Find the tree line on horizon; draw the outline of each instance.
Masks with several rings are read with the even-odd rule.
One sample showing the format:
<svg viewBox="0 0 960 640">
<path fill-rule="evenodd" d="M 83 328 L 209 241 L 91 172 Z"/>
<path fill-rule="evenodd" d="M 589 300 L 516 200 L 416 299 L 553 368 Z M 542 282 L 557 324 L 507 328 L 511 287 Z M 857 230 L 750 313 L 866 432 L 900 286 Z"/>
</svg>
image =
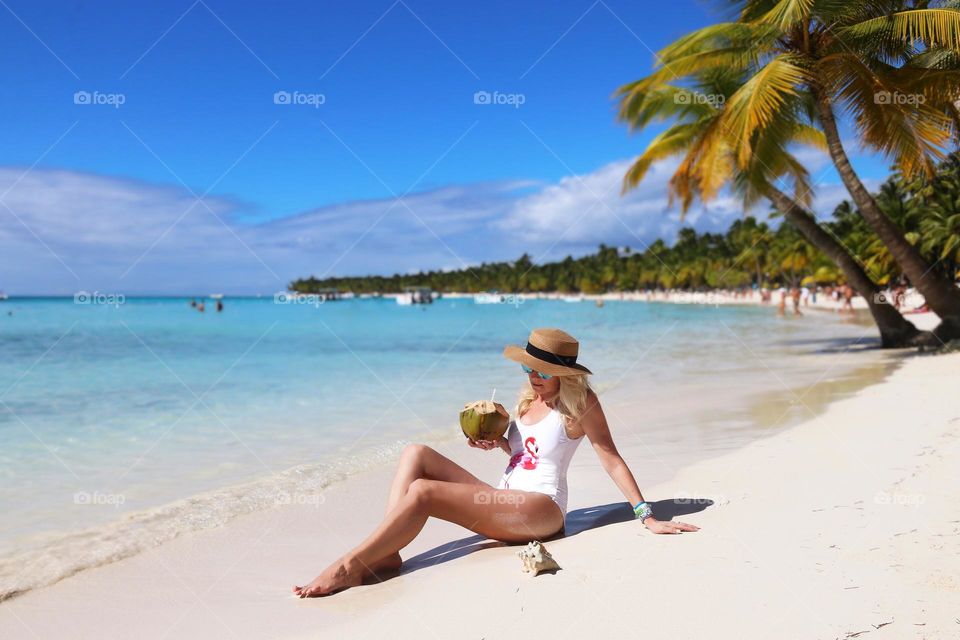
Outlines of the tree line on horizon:
<svg viewBox="0 0 960 640">
<path fill-rule="evenodd" d="M 595 254 L 537 265 L 527 253 L 514 261 L 494 262 L 452 271 L 433 270 L 410 274 L 298 279 L 290 284 L 292 292 L 315 293 L 331 288 L 358 293 L 397 293 L 410 286 L 428 287 L 436 291 L 476 293 L 490 291 L 517 293 L 551 292 L 595 294 L 614 291 L 679 289 L 694 290 L 846 284 L 846 278 L 826 254 L 814 247 L 788 220 L 774 227 L 751 216 L 735 220 L 725 233 L 698 233 L 691 227 L 682 228 L 672 246 L 660 238 L 641 251 L 601 245 Z M 955 277 L 960 269 L 960 157 L 953 155 L 941 163 L 933 180 L 909 180 L 898 174 L 887 180 L 874 195 L 879 205 L 929 261 L 946 276 Z M 893 285 L 904 276 L 891 254 L 849 201 L 843 201 L 834 209 L 831 221 L 820 224 L 828 233 L 860 259 L 863 268 L 879 285 Z M 769 215 L 779 218 L 775 210 Z"/>
</svg>

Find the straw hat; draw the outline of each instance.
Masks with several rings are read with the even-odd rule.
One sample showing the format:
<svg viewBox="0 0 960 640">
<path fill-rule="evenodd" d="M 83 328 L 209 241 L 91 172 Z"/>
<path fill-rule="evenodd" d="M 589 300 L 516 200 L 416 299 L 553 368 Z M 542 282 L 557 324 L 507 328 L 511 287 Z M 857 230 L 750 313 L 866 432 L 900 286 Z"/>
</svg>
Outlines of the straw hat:
<svg viewBox="0 0 960 640">
<path fill-rule="evenodd" d="M 579 348 L 579 344 L 577 340 L 562 330 L 553 328 L 535 329 L 530 333 L 526 347 L 512 345 L 505 348 L 503 354 L 506 358 L 522 363 L 535 370 L 549 375 L 560 376 L 591 374 L 592 372 L 584 366 L 576 362 Z"/>
</svg>

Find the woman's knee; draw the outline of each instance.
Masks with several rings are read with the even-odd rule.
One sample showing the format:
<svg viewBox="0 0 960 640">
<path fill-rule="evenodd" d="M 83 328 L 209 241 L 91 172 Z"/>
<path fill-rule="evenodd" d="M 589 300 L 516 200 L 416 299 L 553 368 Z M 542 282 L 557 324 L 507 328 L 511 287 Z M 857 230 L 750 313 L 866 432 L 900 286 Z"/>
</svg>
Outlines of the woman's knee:
<svg viewBox="0 0 960 640">
<path fill-rule="evenodd" d="M 427 445 L 412 443 L 405 446 L 401 454 L 401 458 L 412 461 L 420 461 L 429 453 L 430 449 Z"/>
<path fill-rule="evenodd" d="M 426 507 L 430 502 L 432 498 L 435 485 L 435 481 L 429 480 L 422 478 L 418 478 L 411 483 L 407 492 L 407 498 L 419 507 Z"/>
</svg>

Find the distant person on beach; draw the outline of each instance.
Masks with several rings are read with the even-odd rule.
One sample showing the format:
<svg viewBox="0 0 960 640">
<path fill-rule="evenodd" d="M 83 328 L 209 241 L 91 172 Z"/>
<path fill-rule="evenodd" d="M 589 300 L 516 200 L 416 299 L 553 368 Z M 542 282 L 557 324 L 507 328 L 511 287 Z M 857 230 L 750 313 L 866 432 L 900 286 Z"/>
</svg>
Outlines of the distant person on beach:
<svg viewBox="0 0 960 640">
<path fill-rule="evenodd" d="M 787 290 L 785 287 L 781 287 L 778 292 L 780 294 L 780 298 L 778 303 L 777 312 L 777 316 L 785 316 L 786 306 L 786 302 Z"/>
<path fill-rule="evenodd" d="M 842 310 L 841 305 L 840 299 L 841 297 L 839 287 L 832 287 L 828 289 L 827 293 L 833 301 L 835 309 L 839 312 Z"/>
<path fill-rule="evenodd" d="M 800 307 L 801 293 L 798 287 L 793 287 L 790 292 L 792 303 L 794 315 L 802 315 L 800 311 Z"/>
<path fill-rule="evenodd" d="M 567 498 L 567 469 L 579 443 L 587 437 L 600 458 L 601 464 L 632 507 L 635 518 L 652 533 L 669 534 L 698 531 L 698 526 L 656 518 L 640 491 L 632 473 L 617 450 L 598 398 L 587 381 L 591 371 L 578 362 L 578 341 L 560 329 L 534 329 L 525 347 L 507 346 L 504 356 L 521 364 L 526 378 L 522 387 L 515 420 L 510 422 L 506 435 L 497 441 L 466 441 L 469 446 L 484 450 L 500 449 L 511 457 L 497 487 L 485 482 L 427 445 L 409 444 L 404 450 L 390 491 L 385 518 L 369 537 L 330 565 L 309 584 L 292 587 L 298 597 L 325 596 L 399 569 L 403 561 L 399 552 L 417 536 L 431 516 L 458 524 L 484 537 L 511 543 L 545 540 L 564 532 Z"/>
<path fill-rule="evenodd" d="M 904 283 L 900 282 L 892 289 L 892 296 L 893 298 L 892 303 L 895 309 L 900 310 L 903 304 L 906 293 L 906 287 Z"/>
<path fill-rule="evenodd" d="M 845 284 L 842 288 L 842 292 L 843 304 L 842 310 L 850 313 L 854 313 L 854 309 L 852 305 L 852 299 L 854 294 L 853 290 L 850 286 Z"/>
</svg>

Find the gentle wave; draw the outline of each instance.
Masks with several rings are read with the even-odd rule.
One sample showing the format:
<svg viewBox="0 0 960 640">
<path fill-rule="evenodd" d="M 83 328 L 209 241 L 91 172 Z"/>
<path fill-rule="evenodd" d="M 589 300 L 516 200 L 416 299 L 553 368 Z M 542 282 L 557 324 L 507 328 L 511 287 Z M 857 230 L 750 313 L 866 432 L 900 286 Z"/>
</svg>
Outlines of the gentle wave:
<svg viewBox="0 0 960 640">
<path fill-rule="evenodd" d="M 50 538 L 28 550 L 0 558 L 0 601 L 20 595 L 30 590 L 49 585 L 78 572 L 117 561 L 156 547 L 185 533 L 220 527 L 239 516 L 292 504 L 306 504 L 321 500 L 324 489 L 351 476 L 395 460 L 408 441 L 398 441 L 332 463 L 301 465 L 270 476 L 234 486 L 205 492 L 155 508 L 125 514 L 121 519 L 105 525 Z"/>
</svg>

